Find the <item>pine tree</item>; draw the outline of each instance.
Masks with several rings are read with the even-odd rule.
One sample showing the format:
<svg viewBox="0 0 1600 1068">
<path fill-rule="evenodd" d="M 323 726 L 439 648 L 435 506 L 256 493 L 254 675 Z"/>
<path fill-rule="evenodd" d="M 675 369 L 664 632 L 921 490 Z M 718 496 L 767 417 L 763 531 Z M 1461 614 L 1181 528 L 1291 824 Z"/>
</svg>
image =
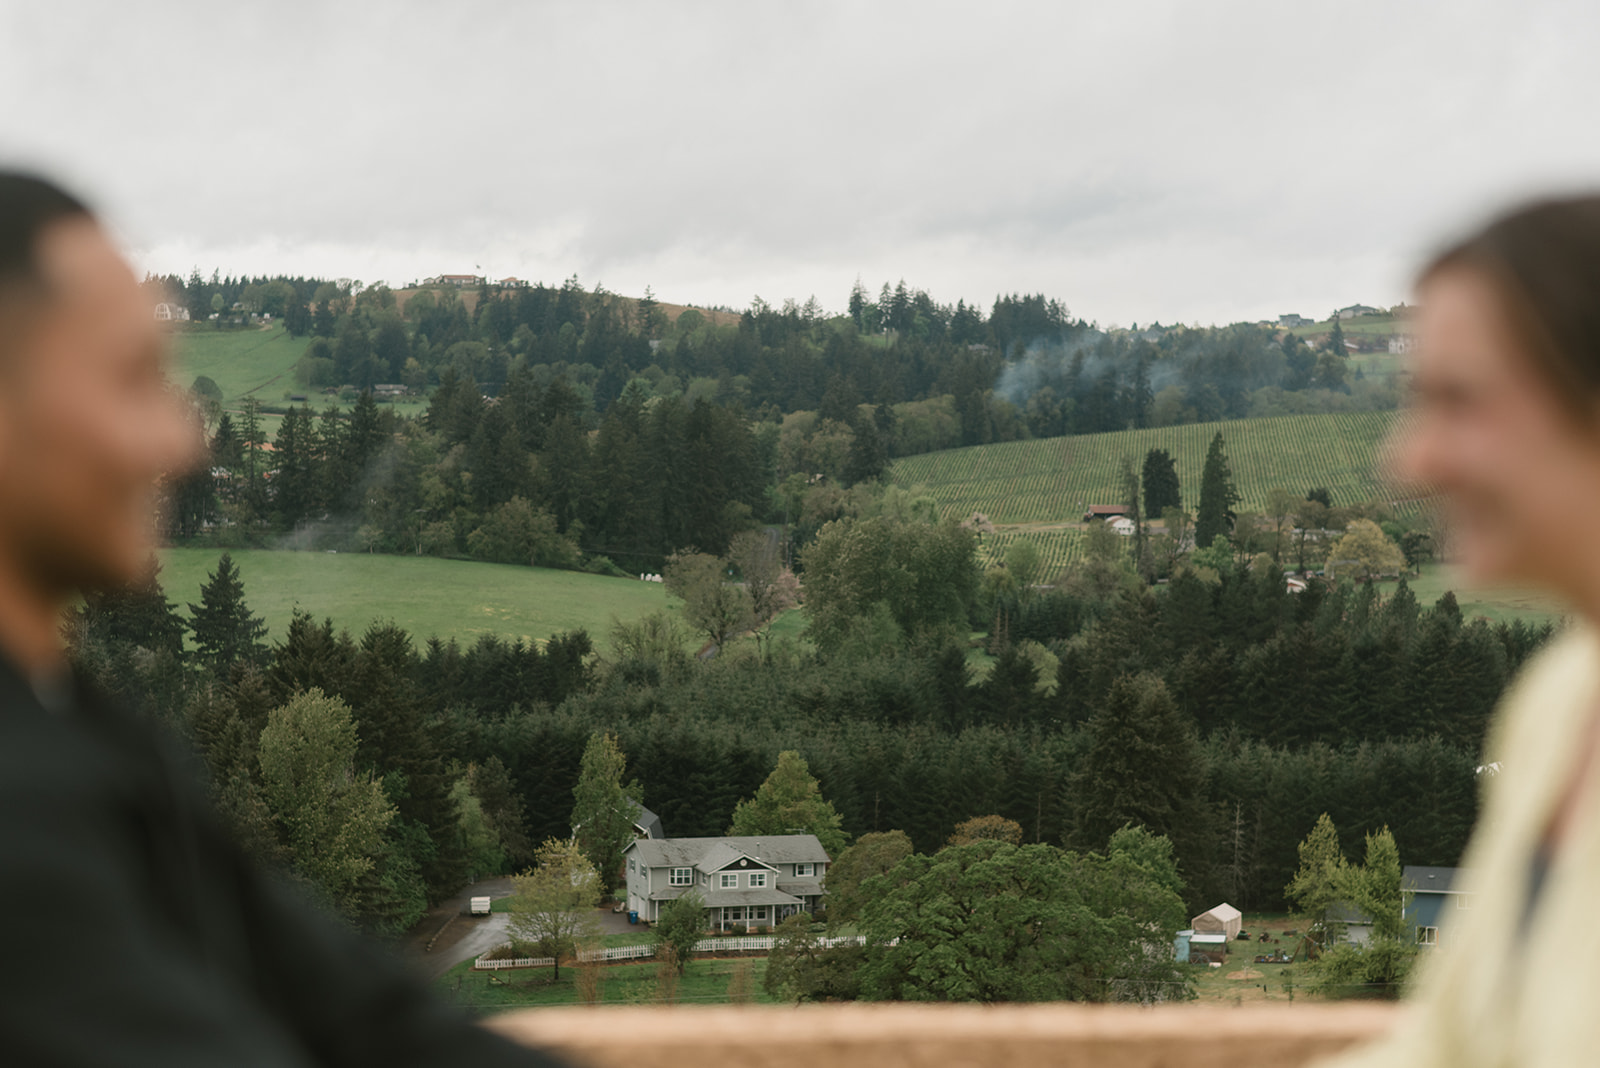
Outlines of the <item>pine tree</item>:
<svg viewBox="0 0 1600 1068">
<path fill-rule="evenodd" d="M 1332 318 L 1332 328 L 1328 340 L 1327 349 L 1339 357 L 1347 357 L 1348 353 L 1339 317 L 1336 311 Z"/>
<path fill-rule="evenodd" d="M 1184 861 L 1198 861 L 1196 815 L 1200 809 L 1204 777 L 1200 746 L 1192 725 L 1177 706 L 1163 681 L 1149 674 L 1121 677 L 1114 681 L 1088 725 L 1089 746 L 1068 787 L 1077 807 L 1072 843 L 1082 850 L 1104 850 L 1113 833 L 1129 823 L 1170 838 Z"/>
<path fill-rule="evenodd" d="M 1174 459 L 1166 449 L 1151 449 L 1147 453 L 1142 466 L 1141 474 L 1144 498 L 1144 514 L 1152 520 L 1162 516 L 1167 508 L 1182 508 L 1180 484 Z"/>
<path fill-rule="evenodd" d="M 200 604 L 188 603 L 198 661 L 218 675 L 224 677 L 235 663 L 257 661 L 267 652 L 261 641 L 267 629 L 263 619 L 251 615 L 245 602 L 241 576 L 229 553 L 224 553 L 202 589 Z"/>
<path fill-rule="evenodd" d="M 1235 514 L 1232 508 L 1239 500 L 1225 452 L 1223 435 L 1219 430 L 1209 446 L 1202 475 L 1201 495 L 1195 523 L 1195 540 L 1197 548 L 1208 549 L 1219 536 L 1225 537 L 1231 530 Z"/>
<path fill-rule="evenodd" d="M 240 467 L 243 461 L 243 445 L 229 412 L 223 411 L 220 415 L 212 441 L 212 459 L 215 464 L 231 471 Z"/>
<path fill-rule="evenodd" d="M 1329 908 L 1345 894 L 1348 866 L 1342 852 L 1336 827 L 1325 811 L 1319 817 L 1313 829 L 1298 846 L 1299 866 L 1292 880 L 1284 889 L 1284 893 L 1313 923 L 1314 937 L 1321 937 L 1326 945 L 1331 940 L 1327 928 Z"/>
</svg>

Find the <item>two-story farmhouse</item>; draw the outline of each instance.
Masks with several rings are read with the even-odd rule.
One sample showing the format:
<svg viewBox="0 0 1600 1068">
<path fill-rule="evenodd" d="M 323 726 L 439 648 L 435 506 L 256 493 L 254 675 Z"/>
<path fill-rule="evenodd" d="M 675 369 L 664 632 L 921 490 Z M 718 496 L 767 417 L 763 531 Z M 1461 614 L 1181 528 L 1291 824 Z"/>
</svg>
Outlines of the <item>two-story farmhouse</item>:
<svg viewBox="0 0 1600 1068">
<path fill-rule="evenodd" d="M 831 858 L 813 834 L 773 836 L 660 839 L 640 838 L 625 849 L 628 909 L 647 922 L 657 921 L 661 904 L 694 889 L 706 901 L 706 927 L 723 931 L 735 925 L 771 926 L 798 912 L 813 912 L 825 891 L 821 882 Z"/>
</svg>

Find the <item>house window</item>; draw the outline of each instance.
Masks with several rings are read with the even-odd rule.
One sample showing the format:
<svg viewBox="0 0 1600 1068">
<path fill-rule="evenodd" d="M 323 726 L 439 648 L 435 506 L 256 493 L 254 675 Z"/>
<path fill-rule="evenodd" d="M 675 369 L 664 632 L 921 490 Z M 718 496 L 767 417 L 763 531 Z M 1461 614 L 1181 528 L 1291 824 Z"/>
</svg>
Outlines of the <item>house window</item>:
<svg viewBox="0 0 1600 1068">
<path fill-rule="evenodd" d="M 632 858 L 629 859 L 628 868 L 629 872 L 634 872 L 636 869 L 635 864 L 635 860 Z"/>
<path fill-rule="evenodd" d="M 719 889 L 736 889 L 738 885 L 738 877 L 737 873 L 722 873 L 719 878 Z"/>
<path fill-rule="evenodd" d="M 813 877 L 815 874 L 815 863 L 797 863 L 794 867 L 794 873 L 796 877 Z"/>
<path fill-rule="evenodd" d="M 670 878 L 669 882 L 671 886 L 693 886 L 693 869 L 687 867 L 671 869 Z"/>
<path fill-rule="evenodd" d="M 1438 941 L 1438 931 L 1437 927 L 1431 926 L 1423 926 L 1418 928 L 1417 937 L 1418 944 L 1425 945 L 1436 945 Z"/>
<path fill-rule="evenodd" d="M 767 915 L 768 911 L 767 907 L 753 907 L 748 910 L 749 918 L 750 922 L 758 922 L 765 923 L 767 920 Z"/>
<path fill-rule="evenodd" d="M 726 923 L 742 922 L 744 918 L 744 910 L 742 907 L 726 908 L 724 915 Z"/>
<path fill-rule="evenodd" d="M 763 872 L 753 872 L 749 874 L 749 886 L 753 889 L 766 887 L 767 874 Z"/>
</svg>

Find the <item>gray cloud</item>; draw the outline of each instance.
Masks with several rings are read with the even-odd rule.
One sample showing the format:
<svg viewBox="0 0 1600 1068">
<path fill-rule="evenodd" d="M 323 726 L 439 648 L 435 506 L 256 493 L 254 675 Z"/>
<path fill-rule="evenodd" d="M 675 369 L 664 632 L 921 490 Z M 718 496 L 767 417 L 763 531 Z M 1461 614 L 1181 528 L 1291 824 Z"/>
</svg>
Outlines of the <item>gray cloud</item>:
<svg viewBox="0 0 1600 1068">
<path fill-rule="evenodd" d="M 1587 135 L 1600 75 L 1592 61 L 1600 14 L 1580 3 L 1224 3 L 850 4 L 280 4 L 261 11 L 182 3 L 0 6 L 0 155 L 60 172 L 101 200 L 151 270 L 299 271 L 398 281 L 471 266 L 555 282 L 570 273 L 630 293 L 650 284 L 666 299 L 734 305 L 813 294 L 838 309 L 857 273 L 871 286 L 902 277 L 942 298 L 987 301 L 1000 291 L 1046 291 L 1100 322 L 1223 320 L 1403 299 L 1409 266 L 1442 232 L 1511 196 L 1595 181 L 1600 143 Z"/>
</svg>

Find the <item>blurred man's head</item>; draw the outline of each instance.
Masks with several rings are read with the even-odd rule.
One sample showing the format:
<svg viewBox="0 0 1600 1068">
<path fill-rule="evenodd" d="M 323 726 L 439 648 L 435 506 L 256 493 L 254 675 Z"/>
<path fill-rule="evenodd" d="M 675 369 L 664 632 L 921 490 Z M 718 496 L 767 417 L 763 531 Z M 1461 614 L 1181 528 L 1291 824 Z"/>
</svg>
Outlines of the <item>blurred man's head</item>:
<svg viewBox="0 0 1600 1068">
<path fill-rule="evenodd" d="M 123 583 L 137 579 L 152 547 L 152 508 L 159 478 L 195 461 L 197 435 L 165 378 L 165 343 L 134 274 L 87 209 L 71 196 L 38 178 L 0 171 L 0 564 L 10 584 L 25 583 L 37 594 L 60 598 L 82 588 Z"/>
</svg>

